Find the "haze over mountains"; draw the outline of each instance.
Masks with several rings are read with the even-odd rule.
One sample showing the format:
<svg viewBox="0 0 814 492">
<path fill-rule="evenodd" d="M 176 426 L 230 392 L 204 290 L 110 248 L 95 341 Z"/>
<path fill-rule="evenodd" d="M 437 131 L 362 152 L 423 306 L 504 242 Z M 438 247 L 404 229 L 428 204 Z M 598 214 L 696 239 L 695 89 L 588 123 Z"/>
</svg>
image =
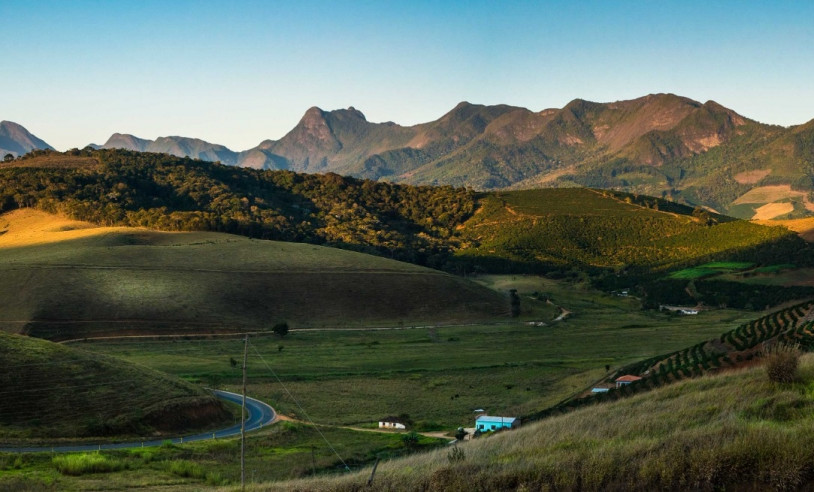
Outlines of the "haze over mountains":
<svg viewBox="0 0 814 492">
<path fill-rule="evenodd" d="M 371 123 L 355 108 L 326 111 L 315 107 L 308 109 L 298 124 L 280 140 L 264 140 L 257 147 L 237 153 L 223 146 L 192 138 L 170 136 L 153 141 L 116 133 L 101 147 L 167 153 L 259 169 L 287 169 L 303 172 L 326 172 L 415 184 L 446 184 L 484 189 L 583 186 L 614 188 L 672 199 L 745 218 L 796 217 L 814 212 L 808 193 L 814 192 L 814 121 L 788 128 L 758 123 L 712 101 L 702 103 L 671 94 L 655 94 L 632 100 L 600 104 L 577 99 L 562 108 L 534 112 L 524 108 L 504 105 L 486 106 L 463 102 L 437 120 L 408 127 L 392 123 Z"/>
</svg>

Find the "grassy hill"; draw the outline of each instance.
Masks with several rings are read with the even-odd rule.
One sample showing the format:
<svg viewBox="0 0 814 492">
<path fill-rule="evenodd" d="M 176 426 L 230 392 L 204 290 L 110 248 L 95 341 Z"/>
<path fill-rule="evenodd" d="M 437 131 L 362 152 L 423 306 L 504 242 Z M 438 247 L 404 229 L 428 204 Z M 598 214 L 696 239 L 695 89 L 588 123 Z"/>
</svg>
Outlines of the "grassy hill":
<svg viewBox="0 0 814 492">
<path fill-rule="evenodd" d="M 218 400 L 198 387 L 168 375 L 117 359 L 75 349 L 42 340 L 0 332 L 0 359 L 4 368 L 0 375 L 0 442 L 7 445 L 33 438 L 78 438 L 123 435 L 176 435 L 182 431 L 215 426 L 232 421 L 231 415 Z"/>
<path fill-rule="evenodd" d="M 781 385 L 769 381 L 763 368 L 759 367 L 686 381 L 616 402 L 594 406 L 458 446 L 461 452 L 455 460 L 449 448 L 404 459 L 380 463 L 375 478 L 375 490 L 547 490 L 711 490 L 716 489 L 791 490 L 808 485 L 814 473 L 814 428 L 810 417 L 814 404 L 809 395 L 814 381 L 814 359 L 810 355 L 803 358 L 800 382 Z M 359 490 L 369 477 L 369 469 L 351 475 L 256 485 L 254 491 L 295 490 Z"/>
<path fill-rule="evenodd" d="M 345 326 L 359 324 L 429 321 L 458 322 L 509 315 L 508 297 L 449 274 L 379 257 L 313 245 L 256 240 L 220 233 L 170 233 L 123 227 L 99 227 L 25 208 L 0 217 L 0 329 L 55 340 L 93 336 L 157 333 L 237 332 L 270 329 L 274 323 L 287 321 L 292 328 Z"/>
<path fill-rule="evenodd" d="M 576 189 L 550 189 L 492 193 L 479 196 L 479 212 L 460 226 L 459 232 L 464 244 L 456 253 L 456 260 L 506 270 L 539 270 L 541 264 L 550 268 L 612 270 L 618 274 L 624 270 L 655 271 L 668 269 L 684 264 L 696 264 L 711 258 L 745 258 L 759 262 L 782 260 L 790 253 L 804 249 L 803 242 L 786 229 L 765 227 L 704 212 L 663 200 L 608 191 L 580 188 Z"/>
</svg>

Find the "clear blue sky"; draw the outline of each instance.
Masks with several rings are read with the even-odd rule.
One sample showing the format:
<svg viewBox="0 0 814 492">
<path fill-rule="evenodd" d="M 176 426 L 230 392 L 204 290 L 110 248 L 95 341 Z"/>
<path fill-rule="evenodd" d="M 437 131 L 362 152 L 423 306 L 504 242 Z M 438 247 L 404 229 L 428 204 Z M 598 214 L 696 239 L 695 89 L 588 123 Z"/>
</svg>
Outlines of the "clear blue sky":
<svg viewBox="0 0 814 492">
<path fill-rule="evenodd" d="M 711 99 L 759 121 L 784 125 L 799 124 L 814 118 L 814 1 L 635 1 L 605 0 L 592 2 L 404 1 L 393 2 L 307 1 L 72 1 L 0 0 L 0 61 L 0 118 L 20 123 L 58 149 L 104 142 L 112 132 L 127 132 L 145 138 L 170 135 L 194 136 L 241 151 L 285 134 L 311 105 L 329 109 L 354 106 L 371 120 L 413 124 L 436 119 L 462 100 L 486 104 L 508 103 L 536 110 L 562 106 L 575 97 L 604 102 L 638 97 L 649 93 L 672 92 L 702 101 Z"/>
</svg>

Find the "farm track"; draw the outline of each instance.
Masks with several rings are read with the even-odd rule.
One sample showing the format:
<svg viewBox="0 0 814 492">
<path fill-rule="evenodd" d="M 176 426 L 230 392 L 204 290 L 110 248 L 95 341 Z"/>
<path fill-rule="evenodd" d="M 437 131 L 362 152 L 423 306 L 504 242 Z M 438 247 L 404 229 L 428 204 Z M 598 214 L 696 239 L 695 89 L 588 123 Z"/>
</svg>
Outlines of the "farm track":
<svg viewBox="0 0 814 492">
<path fill-rule="evenodd" d="M 56 264 L 50 265 L 25 264 L 18 266 L 0 266 L 0 271 L 20 271 L 62 269 L 67 270 L 116 270 L 176 272 L 216 273 L 241 274 L 329 274 L 333 273 L 366 274 L 409 275 L 449 275 L 443 272 L 430 270 L 414 271 L 380 269 L 372 270 L 348 269 L 339 268 L 335 269 L 304 269 L 300 270 L 286 269 L 243 270 L 225 269 L 212 269 L 145 266 L 110 266 L 88 265 Z"/>
<path fill-rule="evenodd" d="M 60 341 L 56 343 L 64 344 L 87 341 L 139 339 L 164 339 L 226 337 L 261 336 L 276 336 L 268 331 L 250 331 L 248 332 L 234 332 L 212 333 L 192 334 L 188 333 L 145 335 L 125 335 L 115 336 L 85 337 Z M 292 330 L 296 332 L 334 332 L 341 331 L 360 332 L 391 331 L 476 326 L 507 324 L 500 322 L 482 322 L 480 323 L 445 324 L 384 327 L 363 327 L 353 328 L 349 327 L 323 328 L 305 328 Z M 109 322 L 104 320 L 70 321 L 59 321 L 55 322 L 39 320 L 41 322 L 65 324 Z M 38 321 L 2 321 L 1 323 L 35 323 Z M 111 323 L 132 323 L 134 320 L 112 320 Z M 156 320 L 138 320 L 137 323 L 152 324 Z M 223 325 L 219 323 L 207 324 L 199 321 L 198 325 L 204 326 Z M 185 322 L 175 322 L 179 324 L 194 324 Z"/>
</svg>

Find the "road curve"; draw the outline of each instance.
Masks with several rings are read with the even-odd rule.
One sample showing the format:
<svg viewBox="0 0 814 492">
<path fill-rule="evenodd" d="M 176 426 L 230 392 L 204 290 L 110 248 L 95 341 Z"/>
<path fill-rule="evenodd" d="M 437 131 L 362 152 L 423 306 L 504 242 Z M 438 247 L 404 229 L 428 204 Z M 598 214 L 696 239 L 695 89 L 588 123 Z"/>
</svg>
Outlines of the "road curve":
<svg viewBox="0 0 814 492">
<path fill-rule="evenodd" d="M 159 446 L 167 442 L 177 444 L 210 439 L 224 438 L 240 434 L 241 425 L 237 424 L 227 428 L 211 432 L 180 437 L 146 441 L 138 441 L 118 443 L 46 446 L 0 448 L 0 452 L 75 452 Z M 247 417 L 245 428 L 247 432 L 259 429 L 273 422 L 276 416 L 272 407 L 265 403 L 247 396 L 246 401 Z M 220 399 L 239 404 L 242 404 L 242 395 L 214 389 L 213 394 Z"/>
</svg>

